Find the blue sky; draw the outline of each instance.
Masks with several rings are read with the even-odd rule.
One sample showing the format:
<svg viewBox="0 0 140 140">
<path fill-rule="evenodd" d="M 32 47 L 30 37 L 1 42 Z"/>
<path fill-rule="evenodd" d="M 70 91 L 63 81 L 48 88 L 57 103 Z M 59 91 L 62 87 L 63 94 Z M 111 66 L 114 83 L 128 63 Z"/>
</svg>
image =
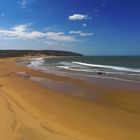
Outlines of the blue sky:
<svg viewBox="0 0 140 140">
<path fill-rule="evenodd" d="M 11 0 L 2 0 L 0 3 L 0 49 L 51 49 L 72 51 L 79 52 L 89 55 L 140 55 L 140 0 Z"/>
</svg>

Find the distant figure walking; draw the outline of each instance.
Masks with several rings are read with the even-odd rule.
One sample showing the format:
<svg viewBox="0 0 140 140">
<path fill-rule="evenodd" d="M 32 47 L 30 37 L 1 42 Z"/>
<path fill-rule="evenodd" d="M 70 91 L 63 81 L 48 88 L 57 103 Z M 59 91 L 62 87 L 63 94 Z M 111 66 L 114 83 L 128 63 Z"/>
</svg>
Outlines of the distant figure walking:
<svg viewBox="0 0 140 140">
<path fill-rule="evenodd" d="M 25 78 L 28 79 L 30 78 L 30 75 L 25 75 Z"/>
</svg>

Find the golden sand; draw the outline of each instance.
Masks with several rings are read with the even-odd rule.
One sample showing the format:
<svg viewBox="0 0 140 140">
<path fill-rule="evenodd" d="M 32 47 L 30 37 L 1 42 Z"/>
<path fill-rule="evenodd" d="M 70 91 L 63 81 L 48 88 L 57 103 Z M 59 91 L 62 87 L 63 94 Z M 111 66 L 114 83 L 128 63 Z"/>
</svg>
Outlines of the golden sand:
<svg viewBox="0 0 140 140">
<path fill-rule="evenodd" d="M 25 72 L 31 75 L 52 78 L 53 80 L 70 81 L 74 82 L 82 86 L 83 83 L 80 81 L 65 77 L 50 75 L 52 74 L 45 74 L 41 72 L 32 70 L 20 65 L 16 65 L 15 58 L 8 59 L 0 59 L 0 140 L 140 140 L 140 96 L 139 91 L 135 90 L 130 90 L 126 91 L 121 90 L 105 89 L 105 87 L 99 86 L 95 84 L 93 88 L 97 90 L 106 94 L 99 95 L 104 97 L 102 103 L 86 100 L 76 97 L 61 93 L 53 92 L 23 76 L 20 76 L 15 73 L 20 72 Z"/>
</svg>

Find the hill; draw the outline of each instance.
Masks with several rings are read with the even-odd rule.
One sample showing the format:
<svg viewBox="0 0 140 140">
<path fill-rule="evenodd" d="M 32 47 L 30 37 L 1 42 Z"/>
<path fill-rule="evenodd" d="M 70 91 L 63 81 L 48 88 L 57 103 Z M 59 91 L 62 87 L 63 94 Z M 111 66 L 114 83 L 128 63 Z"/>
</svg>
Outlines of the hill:
<svg viewBox="0 0 140 140">
<path fill-rule="evenodd" d="M 0 50 L 0 57 L 17 57 L 28 56 L 26 55 L 31 56 L 37 56 L 41 55 L 52 56 L 83 56 L 82 54 L 78 53 L 65 51 L 51 50 Z"/>
</svg>

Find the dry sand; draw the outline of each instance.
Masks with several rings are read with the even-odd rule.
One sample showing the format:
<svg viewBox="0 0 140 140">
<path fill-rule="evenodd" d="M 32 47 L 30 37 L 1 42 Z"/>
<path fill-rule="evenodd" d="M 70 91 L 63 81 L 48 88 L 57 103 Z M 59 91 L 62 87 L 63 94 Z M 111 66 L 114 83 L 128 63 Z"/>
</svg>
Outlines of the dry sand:
<svg viewBox="0 0 140 140">
<path fill-rule="evenodd" d="M 0 59 L 0 140 L 140 140 L 140 95 L 139 90 L 131 89 L 133 90 L 127 90 L 119 89 L 115 90 L 112 88 L 107 89 L 103 86 L 93 85 L 93 88 L 103 94 L 99 94 L 101 95 L 103 100 L 100 102 L 96 102 L 87 100 L 61 93 L 54 92 L 32 81 L 28 78 L 21 76 L 17 75 L 16 72 L 25 72 L 31 75 L 35 76 L 39 76 L 51 78 L 55 80 L 68 81 L 74 82 L 81 86 L 85 84 L 80 81 L 75 80 L 65 77 L 55 76 L 32 70 L 23 66 L 15 64 L 15 58 L 11 58 L 9 59 Z"/>
</svg>

